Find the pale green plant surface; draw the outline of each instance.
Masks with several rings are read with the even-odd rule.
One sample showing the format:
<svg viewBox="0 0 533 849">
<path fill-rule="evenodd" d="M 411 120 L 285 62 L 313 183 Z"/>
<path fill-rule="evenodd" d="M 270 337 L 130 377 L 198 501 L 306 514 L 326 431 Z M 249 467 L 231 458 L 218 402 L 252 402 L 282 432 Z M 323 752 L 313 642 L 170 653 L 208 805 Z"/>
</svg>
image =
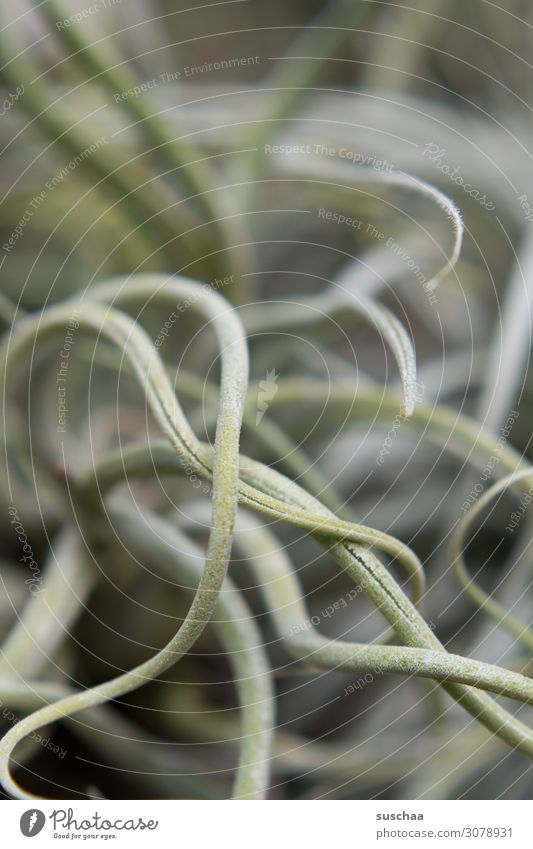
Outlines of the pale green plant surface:
<svg viewBox="0 0 533 849">
<path fill-rule="evenodd" d="M 260 577 L 280 635 L 289 641 L 289 652 L 321 668 L 417 675 L 441 680 L 446 690 L 493 732 L 527 754 L 533 753 L 533 738 L 528 728 L 480 691 L 484 689 L 532 704 L 533 684 L 522 675 L 448 654 L 373 552 L 377 548 L 418 571 L 416 556 L 403 543 L 376 530 L 337 519 L 327 508 L 289 479 L 247 457 L 236 458 L 247 380 L 247 358 L 243 331 L 234 313 L 219 296 L 192 282 L 152 278 L 124 285 L 123 280 L 100 285 L 74 307 L 82 328 L 111 339 L 129 360 L 155 417 L 181 462 L 212 483 L 212 523 L 205 568 L 188 615 L 172 641 L 158 654 L 137 668 L 103 684 L 64 698 L 22 720 L 3 738 L 0 770 L 3 786 L 16 796 L 29 797 L 10 777 L 9 760 L 14 746 L 30 733 L 55 720 L 121 696 L 160 675 L 192 646 L 214 613 L 226 574 L 232 542 L 236 499 L 266 515 L 304 527 L 322 543 L 355 581 L 364 582 L 366 592 L 409 648 L 333 642 L 312 633 L 301 639 L 288 637 L 293 626 L 307 617 L 290 564 L 280 559 L 276 541 L 262 541 L 260 527 L 253 528 L 246 548 L 249 556 L 265 547 L 272 558 L 278 552 L 278 560 Z M 116 308 L 123 301 L 157 299 L 190 299 L 193 309 L 199 309 L 214 326 L 223 360 L 215 446 L 200 443 L 188 424 L 157 354 L 138 324 Z M 40 339 L 62 332 L 74 308 L 58 305 L 37 318 L 21 320 L 3 351 L 3 370 L 7 374 Z M 23 646 L 37 641 L 23 618 L 5 648 L 4 670 L 16 671 Z M 268 760 L 268 754 L 260 747 L 250 768 L 252 775 L 237 783 L 237 796 L 257 797 L 265 790 L 264 774 L 253 767 Z M 260 714 L 245 734 L 248 742 L 260 733 L 264 717 Z M 30 623 L 40 616 L 39 603 L 33 602 L 25 617 Z M 144 453 L 145 467 L 152 467 L 155 459 L 148 448 Z M 115 471 L 128 472 L 124 454 Z M 266 677 L 267 671 L 255 664 L 254 676 Z M 99 306 L 108 300 L 114 307 Z M 172 467 L 172 454 L 165 464 Z"/>
</svg>

